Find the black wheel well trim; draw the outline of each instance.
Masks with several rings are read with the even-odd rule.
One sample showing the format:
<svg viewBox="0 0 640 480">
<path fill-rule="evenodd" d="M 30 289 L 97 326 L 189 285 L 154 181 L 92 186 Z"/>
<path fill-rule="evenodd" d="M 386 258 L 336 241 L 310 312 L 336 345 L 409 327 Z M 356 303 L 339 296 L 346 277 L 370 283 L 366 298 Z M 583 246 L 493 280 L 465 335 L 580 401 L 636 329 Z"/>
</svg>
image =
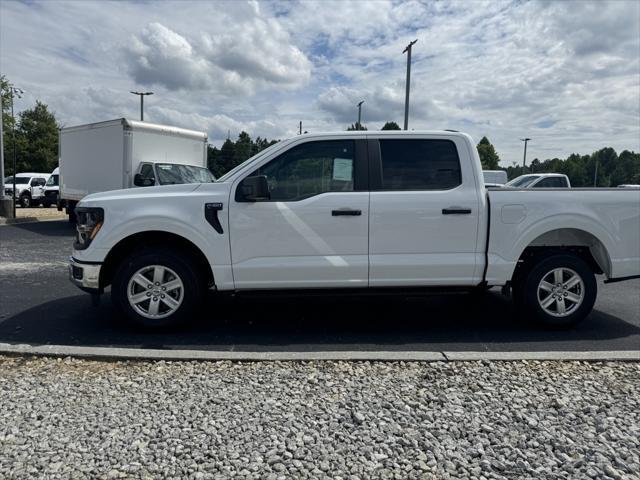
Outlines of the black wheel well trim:
<svg viewBox="0 0 640 480">
<path fill-rule="evenodd" d="M 139 250 L 156 247 L 165 248 L 169 248 L 176 252 L 182 252 L 190 255 L 205 277 L 207 286 L 214 286 L 215 284 L 212 268 L 206 256 L 199 247 L 183 236 L 170 232 L 154 230 L 136 233 L 129 236 L 119 241 L 109 252 L 102 263 L 102 267 L 100 273 L 100 287 L 103 288 L 111 284 L 117 268 L 124 259 L 134 251 Z"/>
<path fill-rule="evenodd" d="M 529 267 L 542 257 L 549 256 L 555 254 L 572 254 L 580 258 L 586 262 L 596 275 L 604 273 L 590 251 L 589 247 L 580 245 L 564 245 L 562 246 L 528 246 L 523 252 L 517 262 L 511 281 L 516 283 L 519 279 L 519 276 L 526 272 Z"/>
</svg>

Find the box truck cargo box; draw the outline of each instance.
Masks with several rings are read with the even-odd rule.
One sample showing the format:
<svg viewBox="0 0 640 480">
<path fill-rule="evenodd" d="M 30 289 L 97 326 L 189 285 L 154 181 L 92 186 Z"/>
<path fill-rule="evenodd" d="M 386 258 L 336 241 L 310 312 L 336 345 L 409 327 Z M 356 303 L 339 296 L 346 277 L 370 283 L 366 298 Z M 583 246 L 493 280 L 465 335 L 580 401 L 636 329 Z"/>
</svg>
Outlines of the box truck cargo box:
<svg viewBox="0 0 640 480">
<path fill-rule="evenodd" d="M 211 182 L 215 179 L 206 168 L 207 154 L 207 133 L 175 127 L 122 119 L 63 128 L 60 130 L 59 155 L 60 181 L 58 209 L 66 208 L 72 222 L 75 218 L 74 209 L 76 203 L 88 194 L 128 188 L 170 184 Z"/>
</svg>

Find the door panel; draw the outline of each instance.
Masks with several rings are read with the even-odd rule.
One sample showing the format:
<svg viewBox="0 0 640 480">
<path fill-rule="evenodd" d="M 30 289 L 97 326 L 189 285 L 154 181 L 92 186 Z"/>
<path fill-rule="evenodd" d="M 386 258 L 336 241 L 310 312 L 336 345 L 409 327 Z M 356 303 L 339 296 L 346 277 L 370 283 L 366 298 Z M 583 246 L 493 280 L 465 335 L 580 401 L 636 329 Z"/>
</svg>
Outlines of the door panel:
<svg viewBox="0 0 640 480">
<path fill-rule="evenodd" d="M 258 288 L 337 287 L 366 286 L 368 273 L 367 243 L 369 194 L 365 192 L 326 193 L 297 202 L 273 202 L 233 203 L 230 214 L 234 279 L 236 288 Z M 362 210 L 360 216 L 333 216 L 332 210 L 347 209 Z"/>
<path fill-rule="evenodd" d="M 465 154 L 464 143 L 453 142 L 418 145 L 391 144 L 390 142 L 412 142 L 417 140 L 389 140 L 382 140 L 383 148 L 372 155 L 373 168 L 379 177 L 378 187 L 380 191 L 372 191 L 370 199 L 370 286 L 419 285 L 429 286 L 470 285 L 476 282 L 476 265 L 480 261 L 477 246 L 479 207 L 476 187 L 472 173 L 464 169 L 465 160 L 469 166 L 471 160 L 461 156 Z M 426 138 L 425 140 L 446 141 Z M 384 141 L 388 147 L 385 152 Z"/>
<path fill-rule="evenodd" d="M 236 288 L 354 287 L 368 285 L 368 250 L 369 194 L 360 182 L 358 172 L 362 172 L 362 163 L 366 164 L 366 143 L 349 140 L 304 142 L 295 146 L 273 159 L 267 161 L 248 176 L 265 175 L 269 188 L 271 200 L 248 202 L 237 196 L 237 192 L 242 190 L 241 184 L 235 184 L 230 209 L 230 234 L 234 280 Z"/>
</svg>

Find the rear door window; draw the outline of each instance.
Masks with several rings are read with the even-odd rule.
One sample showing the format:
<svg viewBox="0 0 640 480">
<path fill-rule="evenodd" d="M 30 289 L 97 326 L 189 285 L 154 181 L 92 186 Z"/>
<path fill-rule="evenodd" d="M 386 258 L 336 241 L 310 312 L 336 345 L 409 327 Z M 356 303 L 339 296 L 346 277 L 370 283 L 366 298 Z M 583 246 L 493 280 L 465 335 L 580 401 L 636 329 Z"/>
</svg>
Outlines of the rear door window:
<svg viewBox="0 0 640 480">
<path fill-rule="evenodd" d="M 460 162 L 455 144 L 449 140 L 427 139 L 380 139 L 380 143 L 382 174 L 382 190 L 412 191 L 431 190 L 448 190 L 458 186 L 462 183 Z"/>
</svg>

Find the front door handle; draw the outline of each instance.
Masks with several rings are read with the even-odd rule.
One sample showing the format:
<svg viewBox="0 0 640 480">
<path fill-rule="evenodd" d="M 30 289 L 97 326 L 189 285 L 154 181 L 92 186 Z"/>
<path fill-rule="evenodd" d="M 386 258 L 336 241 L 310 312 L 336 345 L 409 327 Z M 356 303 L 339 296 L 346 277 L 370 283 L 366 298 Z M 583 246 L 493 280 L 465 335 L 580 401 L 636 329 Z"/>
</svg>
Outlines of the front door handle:
<svg viewBox="0 0 640 480">
<path fill-rule="evenodd" d="M 344 209 L 340 209 L 338 210 L 332 210 L 332 216 L 359 216 L 362 214 L 361 210 Z"/>
<path fill-rule="evenodd" d="M 445 215 L 469 214 L 471 214 L 473 210 L 460 207 L 451 207 L 443 209 L 442 210 L 442 214 Z"/>
</svg>

